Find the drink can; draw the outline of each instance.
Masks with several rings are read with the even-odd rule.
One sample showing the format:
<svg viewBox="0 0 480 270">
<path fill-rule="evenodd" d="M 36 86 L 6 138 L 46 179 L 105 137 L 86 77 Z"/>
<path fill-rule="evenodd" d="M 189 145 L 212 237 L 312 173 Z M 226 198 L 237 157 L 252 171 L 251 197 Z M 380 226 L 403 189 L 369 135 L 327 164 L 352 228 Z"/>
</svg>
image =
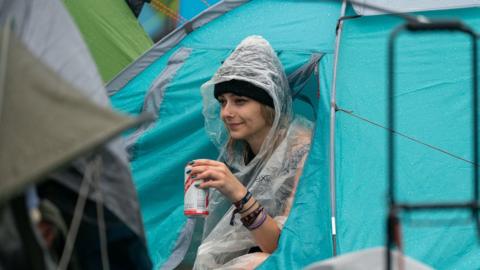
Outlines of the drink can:
<svg viewBox="0 0 480 270">
<path fill-rule="evenodd" d="M 209 214 L 208 209 L 208 188 L 207 190 L 195 187 L 195 184 L 199 184 L 204 181 L 200 179 L 192 179 L 189 173 L 191 167 L 186 165 L 184 173 L 185 184 L 184 189 L 184 215 L 189 216 L 195 217 L 196 216 L 204 217 Z"/>
</svg>

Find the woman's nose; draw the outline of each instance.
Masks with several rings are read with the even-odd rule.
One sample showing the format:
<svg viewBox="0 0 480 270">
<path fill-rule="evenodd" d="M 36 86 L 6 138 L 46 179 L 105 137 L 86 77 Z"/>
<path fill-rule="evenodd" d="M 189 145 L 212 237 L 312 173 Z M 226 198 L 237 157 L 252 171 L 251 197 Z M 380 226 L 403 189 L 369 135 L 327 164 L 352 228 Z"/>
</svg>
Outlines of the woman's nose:
<svg viewBox="0 0 480 270">
<path fill-rule="evenodd" d="M 221 109 L 221 115 L 224 119 L 224 117 L 229 117 L 233 116 L 233 112 L 232 108 L 229 103 L 226 103 Z"/>
</svg>

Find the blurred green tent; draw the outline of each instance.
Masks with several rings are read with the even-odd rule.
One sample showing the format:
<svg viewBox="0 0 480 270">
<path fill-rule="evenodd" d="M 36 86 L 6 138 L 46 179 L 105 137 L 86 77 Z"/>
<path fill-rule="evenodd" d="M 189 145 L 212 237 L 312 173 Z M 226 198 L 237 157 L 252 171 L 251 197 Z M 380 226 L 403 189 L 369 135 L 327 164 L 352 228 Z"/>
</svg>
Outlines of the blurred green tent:
<svg viewBox="0 0 480 270">
<path fill-rule="evenodd" d="M 75 21 L 83 37 L 89 48 L 104 82 L 110 81 L 113 77 L 152 46 L 152 41 L 145 32 L 130 9 L 125 0 L 62 0 Z"/>
</svg>

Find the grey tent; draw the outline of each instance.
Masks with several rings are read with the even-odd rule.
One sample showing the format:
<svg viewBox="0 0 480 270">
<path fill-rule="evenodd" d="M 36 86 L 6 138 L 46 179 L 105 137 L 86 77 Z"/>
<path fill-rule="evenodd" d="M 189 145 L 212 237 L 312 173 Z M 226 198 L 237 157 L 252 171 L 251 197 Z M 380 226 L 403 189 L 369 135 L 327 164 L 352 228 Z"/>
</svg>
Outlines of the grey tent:
<svg viewBox="0 0 480 270">
<path fill-rule="evenodd" d="M 60 78 L 31 54 L 14 36 L 10 36 L 6 33 L 2 33 L 1 43 L 8 39 L 6 48 L 1 48 L 7 55 L 1 70 L 5 72 L 3 82 L 0 108 L 0 177 L 1 181 L 0 198 L 0 204 L 12 197 L 34 181 L 43 177 L 50 172 L 116 135 L 121 131 L 137 123 L 135 119 L 117 114 L 109 109 L 98 106 L 89 100 Z"/>
<path fill-rule="evenodd" d="M 1 226 L 6 227 L 16 226 L 21 236 L 16 235 L 15 229 L 2 228 L 0 235 L 2 242 L 14 242 L 21 238 L 25 247 L 31 250 L 33 246 L 36 252 L 27 252 L 30 257 L 46 253 L 35 237 L 34 229 L 28 229 L 30 223 L 26 212 L 24 190 L 36 182 L 45 178 L 46 174 L 65 165 L 73 159 L 99 146 L 112 137 L 142 120 L 120 115 L 107 108 L 101 107 L 89 100 L 53 72 L 29 52 L 17 38 L 8 31 L 8 25 L 0 34 L 0 50 L 2 57 L 0 63 L 0 183 L 1 187 L 0 192 Z M 6 262 L 3 257 L 0 267 L 40 267 L 39 264 L 49 264 L 33 258 L 34 264 L 20 266 L 18 263 Z M 1 250 L 5 255 L 19 250 L 18 246 L 3 245 Z M 12 216 L 16 216 L 14 226 Z"/>
<path fill-rule="evenodd" d="M 82 39 L 80 34 L 60 0 L 20 0 L 16 1 L 0 0 L 0 25 L 4 25 L 8 21 L 12 21 L 12 30 L 29 51 L 63 80 L 72 85 L 71 92 L 73 97 L 78 92 L 98 106 L 106 108 L 110 107 L 108 98 L 97 70 L 88 50 Z M 88 221 L 89 207 L 99 199 L 103 198 L 106 214 L 107 231 L 109 231 L 108 243 L 117 243 L 118 251 L 128 249 L 125 254 L 110 257 L 124 259 L 128 257 L 137 262 L 131 262 L 138 269 L 149 269 L 149 259 L 146 249 L 144 233 L 136 192 L 133 185 L 126 154 L 122 140 L 117 138 L 109 142 L 100 153 L 104 161 L 101 170 L 99 188 L 101 196 L 96 192 L 90 192 L 84 221 Z M 56 204 L 62 206 L 62 213 L 67 221 L 72 218 L 73 208 L 88 162 L 86 158 L 78 158 L 62 170 L 48 176 L 49 181 L 44 184 L 55 185 L 54 189 L 42 194 L 40 186 L 40 196 L 50 196 Z M 89 251 L 93 249 L 98 249 L 97 239 L 88 236 L 96 236 L 96 230 L 89 231 L 89 226 L 83 224 L 80 228 L 81 237 L 77 247 L 78 251 Z M 118 245 L 120 239 L 129 239 L 129 245 Z M 26 106 L 26 100 L 22 100 L 22 105 Z M 91 122 L 97 117 L 89 117 Z M 48 117 L 56 117 L 50 113 Z M 82 254 L 87 257 L 92 254 Z M 110 229 L 115 229 L 110 234 Z"/>
<path fill-rule="evenodd" d="M 13 30 L 20 39 L 31 52 L 63 79 L 71 84 L 93 102 L 104 107 L 109 107 L 109 102 L 95 65 L 90 56 L 89 52 L 73 22 L 60 1 L 54 0 L 20 0 L 14 1 L 0 0 L 0 24 L 4 24 L 9 17 L 13 22 Z M 138 208 L 138 204 L 128 167 L 126 155 L 123 149 L 123 143 L 118 139 L 108 144 L 107 149 L 115 158 L 116 165 L 110 169 L 111 177 L 101 183 L 101 188 L 104 193 L 107 207 L 111 210 L 134 231 L 139 234 L 144 234 Z M 61 179 L 56 179 L 63 184 L 74 190 L 79 190 L 80 179 L 72 179 L 68 174 Z M 80 162 L 76 162 L 76 167 L 81 167 Z M 83 172 L 83 167 L 78 169 Z M 108 171 L 109 167 L 104 169 Z"/>
</svg>

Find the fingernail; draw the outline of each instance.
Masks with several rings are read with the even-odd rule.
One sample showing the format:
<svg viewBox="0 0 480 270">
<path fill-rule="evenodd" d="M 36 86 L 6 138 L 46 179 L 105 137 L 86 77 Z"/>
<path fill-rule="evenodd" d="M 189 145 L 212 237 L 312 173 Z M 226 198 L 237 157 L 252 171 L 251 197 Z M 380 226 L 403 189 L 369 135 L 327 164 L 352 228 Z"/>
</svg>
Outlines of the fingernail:
<svg viewBox="0 0 480 270">
<path fill-rule="evenodd" d="M 194 179 L 198 176 L 195 175 L 192 175 L 191 178 Z"/>
<path fill-rule="evenodd" d="M 194 161 L 191 161 L 187 164 L 189 165 L 193 165 L 194 163 Z"/>
<path fill-rule="evenodd" d="M 197 189 L 200 185 L 200 183 L 194 183 L 194 185 Z"/>
<path fill-rule="evenodd" d="M 186 174 L 188 174 L 192 171 L 190 169 L 186 171 Z"/>
</svg>

